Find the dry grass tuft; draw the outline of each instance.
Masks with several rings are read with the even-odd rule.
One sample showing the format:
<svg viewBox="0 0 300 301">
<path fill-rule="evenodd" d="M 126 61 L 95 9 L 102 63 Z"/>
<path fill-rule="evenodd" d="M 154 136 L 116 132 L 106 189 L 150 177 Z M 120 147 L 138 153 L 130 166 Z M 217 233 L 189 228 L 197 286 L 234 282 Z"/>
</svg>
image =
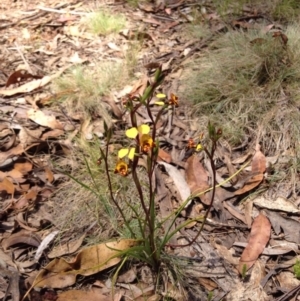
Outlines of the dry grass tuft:
<svg viewBox="0 0 300 301">
<path fill-rule="evenodd" d="M 111 201 L 109 195 L 107 178 L 106 177 L 103 164 L 98 165 L 100 142 L 89 143 L 83 140 L 78 139 L 76 143 L 76 150 L 71 158 L 58 161 L 59 167 L 76 180 L 70 180 L 64 183 L 56 193 L 53 199 L 56 205 L 53 209 L 55 218 L 54 223 L 60 231 L 60 239 L 67 239 L 69 235 L 76 233 L 82 233 L 94 223 L 94 226 L 86 240 L 86 244 L 93 244 L 110 239 L 113 237 L 130 237 L 130 233 L 126 227 L 120 215 Z M 137 212 L 141 212 L 137 194 L 132 184 L 130 177 L 120 179 L 120 176 L 113 173 L 117 156 L 112 151 L 110 163 L 113 188 L 125 215 L 130 222 L 131 227 L 135 230 L 138 237 L 140 236 L 137 220 L 131 218 L 132 214 L 131 210 L 126 203 L 127 202 L 134 206 Z M 80 185 L 79 181 L 97 193 L 95 194 L 90 191 L 81 184 Z"/>
<path fill-rule="evenodd" d="M 254 144 L 258 142 L 262 143 L 265 154 L 269 155 L 289 153 L 291 159 L 288 166 L 295 170 L 300 169 L 299 163 L 294 156 L 299 157 L 300 153 L 300 146 L 298 140 L 300 136 L 300 93 L 299 83 L 300 77 L 300 25 L 294 25 L 288 27 L 285 33 L 289 40 L 286 47 L 280 37 L 272 37 L 272 34 L 263 35 L 258 32 L 250 31 L 246 33 L 237 31 L 231 32 L 219 37 L 210 47 L 205 55 L 193 62 L 193 70 L 185 79 L 186 85 L 185 94 L 181 96 L 187 98 L 194 102 L 200 126 L 206 124 L 208 119 L 212 121 L 223 128 L 225 138 L 234 146 L 241 145 L 245 140 Z"/>
<path fill-rule="evenodd" d="M 225 18 L 229 18 L 233 15 L 240 15 L 244 7 L 246 7 L 254 9 L 259 12 L 263 12 L 264 15 L 268 15 L 269 17 L 281 22 L 288 22 L 299 21 L 300 6 L 300 2 L 297 0 L 267 0 L 263 2 L 259 0 L 225 0 L 221 1 L 217 0 L 213 0 L 213 4 L 214 4 L 219 14 Z"/>
<path fill-rule="evenodd" d="M 108 109 L 103 101 L 101 101 L 101 97 L 111 91 L 120 88 L 128 81 L 129 77 L 123 65 L 115 62 L 101 62 L 93 66 L 77 66 L 55 81 L 54 86 L 54 91 L 57 93 L 63 92 L 63 95 L 60 100 L 64 103 L 68 112 L 71 114 L 81 113 L 84 117 L 93 116 L 101 116 L 108 124 L 110 119 Z"/>
</svg>

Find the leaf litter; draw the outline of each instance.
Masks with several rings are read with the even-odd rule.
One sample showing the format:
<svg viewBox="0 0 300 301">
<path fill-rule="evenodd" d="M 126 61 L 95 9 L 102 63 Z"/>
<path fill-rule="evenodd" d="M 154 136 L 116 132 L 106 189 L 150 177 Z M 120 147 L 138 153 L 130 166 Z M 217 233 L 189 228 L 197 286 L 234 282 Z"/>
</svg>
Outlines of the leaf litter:
<svg viewBox="0 0 300 301">
<path fill-rule="evenodd" d="M 93 61 L 100 59 L 121 61 L 124 49 L 136 42 L 144 44 L 140 51 L 138 64 L 132 69 L 137 79 L 124 91 L 116 89 L 103 96 L 102 101 L 107 103 L 107 111 L 113 116 L 112 123 L 126 122 L 121 103 L 124 96 L 129 93 L 132 97 L 142 94 L 151 76 L 151 70 L 162 64 L 167 74 L 166 81 L 160 89 L 163 94 L 177 93 L 180 80 L 180 69 L 184 68 L 187 61 L 207 47 L 217 33 L 228 30 L 217 13 L 210 6 L 201 8 L 202 15 L 212 28 L 209 36 L 194 40 L 184 35 L 185 26 L 191 25 L 193 17 L 193 1 L 168 3 L 139 3 L 139 11 L 127 5 L 123 8 L 116 6 L 115 10 L 124 14 L 132 25 L 142 22 L 144 28 L 137 30 L 125 30 L 119 35 L 95 37 L 78 25 L 80 17 L 87 14 L 91 7 L 78 1 L 56 5 L 46 1 L 43 8 L 37 1 L 32 1 L 28 7 L 3 1 L 1 8 L 9 7 L 10 13 L 3 11 L 4 25 L 0 26 L 9 56 L 2 47 L 0 53 L 3 72 L 0 76 L 1 112 L 0 145 L 0 188 L 2 201 L 0 211 L 2 231 L 1 238 L 1 275 L 8 279 L 9 286 L 1 285 L 3 297 L 7 290 L 13 300 L 18 300 L 27 293 L 33 297 L 41 294 L 29 289 L 35 287 L 60 288 L 71 286 L 72 290 L 42 293 L 60 300 L 89 299 L 106 300 L 111 293 L 111 286 L 107 283 L 97 288 L 90 276 L 117 264 L 121 260 L 110 247 L 110 243 L 100 243 L 86 246 L 87 232 L 55 245 L 51 242 L 58 231 L 48 203 L 53 204 L 50 195 L 64 183 L 66 177 L 53 166 L 53 161 L 62 156 L 69 156 L 76 144 L 67 137 L 69 132 L 74 136 L 86 129 L 85 136 L 100 135 L 103 129 L 96 128 L 96 121 L 102 120 L 104 116 L 92 116 L 93 123 L 84 124 L 82 115 L 69 114 L 58 102 L 59 96 L 69 91 L 54 92 L 50 84 L 74 65 L 89 64 L 89 68 L 93 68 Z M 195 291 L 201 300 L 207 299 L 208 292 L 213 291 L 219 300 L 226 295 L 231 300 L 244 300 L 246 291 L 250 291 L 249 300 L 267 300 L 266 292 L 272 295 L 279 288 L 267 278 L 261 278 L 264 273 L 273 272 L 281 286 L 292 292 L 299 284 L 291 273 L 292 265 L 296 263 L 295 253 L 299 252 L 299 233 L 292 231 L 299 229 L 299 206 L 285 197 L 268 192 L 253 197 L 258 190 L 267 186 L 269 179 L 267 162 L 277 164 L 278 154 L 275 161 L 270 160 L 256 144 L 254 156 L 250 146 L 228 152 L 225 140 L 224 145 L 219 145 L 218 184 L 215 203 L 203 232 L 196 245 L 174 249 L 171 255 L 183 259 L 183 266 L 190 265 L 185 274 L 189 279 L 189 283 L 185 288 L 191 297 Z M 178 217 L 177 226 L 186 219 L 202 216 L 210 200 L 212 173 L 202 154 L 190 155 L 187 149 L 188 140 L 195 135 L 189 115 L 182 102 L 174 114 L 160 117 L 160 163 L 166 170 L 156 170 L 157 178 L 164 182 L 158 193 L 159 210 L 157 214 L 165 218 L 188 198 L 193 197 L 186 205 L 185 216 Z M 125 280 L 115 286 L 114 301 L 124 296 L 126 300 L 133 297 L 137 300 L 149 291 L 150 300 L 161 300 L 164 296 L 179 300 L 188 299 L 180 287 L 165 281 L 165 290 L 158 291 L 144 279 L 144 288 L 140 288 L 134 284 L 135 276 L 128 285 Z M 274 24 L 260 24 L 257 13 L 250 14 L 245 10 L 243 20 L 237 19 L 231 22 L 233 29 L 238 27 L 247 30 L 254 28 L 267 32 L 273 29 Z M 184 245 L 196 234 L 201 222 L 196 222 L 184 229 L 172 240 L 172 244 Z M 75 290 L 76 275 L 86 276 L 92 286 L 90 290 Z M 124 250 L 136 242 L 126 239 L 111 247 Z M 285 34 L 275 32 L 272 36 L 286 46 L 290 43 Z M 250 279 L 249 283 L 243 281 L 237 271 L 242 275 L 244 264 Z M 139 110 L 140 118 L 144 123 L 148 118 L 147 112 Z M 26 282 L 26 288 L 19 286 L 19 277 Z M 70 261 L 63 258 L 78 251 Z M 285 263 L 290 273 L 282 272 Z M 20 26 L 27 29 L 20 35 Z M 293 250 L 283 254 L 279 250 Z M 48 264 L 40 266 L 41 259 Z M 249 158 L 251 169 L 246 168 Z M 239 201 L 249 198 L 246 204 Z M 37 28 L 44 28 L 38 34 Z M 74 229 L 69 229 L 72 237 Z M 101 261 L 98 255 L 101 250 Z"/>
</svg>

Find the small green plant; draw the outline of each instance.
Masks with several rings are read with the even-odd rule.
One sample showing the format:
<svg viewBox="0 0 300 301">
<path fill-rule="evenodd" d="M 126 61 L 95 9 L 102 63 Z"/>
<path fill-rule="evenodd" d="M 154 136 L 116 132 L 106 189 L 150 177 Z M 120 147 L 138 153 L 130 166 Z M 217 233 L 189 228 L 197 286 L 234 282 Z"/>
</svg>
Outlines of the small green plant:
<svg viewBox="0 0 300 301">
<path fill-rule="evenodd" d="M 113 33 L 118 33 L 125 26 L 126 22 L 126 20 L 124 16 L 120 14 L 113 14 L 107 11 L 98 11 L 100 12 L 95 12 L 90 14 L 83 22 L 86 24 L 89 29 L 89 31 L 95 34 L 100 35 L 107 35 Z"/>
<path fill-rule="evenodd" d="M 213 291 L 210 291 L 208 294 L 207 300 L 210 301 L 213 299 Z"/>
<path fill-rule="evenodd" d="M 241 276 L 243 280 L 246 278 L 247 269 L 247 265 L 245 264 L 243 264 L 242 269 L 242 271 Z"/>
<path fill-rule="evenodd" d="M 293 267 L 293 270 L 296 278 L 299 279 L 300 279 L 300 262 L 298 259 Z"/>
</svg>

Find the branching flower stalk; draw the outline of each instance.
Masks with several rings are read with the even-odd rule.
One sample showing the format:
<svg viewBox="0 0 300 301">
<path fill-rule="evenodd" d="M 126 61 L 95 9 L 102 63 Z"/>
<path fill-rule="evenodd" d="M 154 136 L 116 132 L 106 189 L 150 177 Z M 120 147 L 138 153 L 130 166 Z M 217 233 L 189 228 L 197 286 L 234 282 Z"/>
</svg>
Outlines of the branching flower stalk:
<svg viewBox="0 0 300 301">
<path fill-rule="evenodd" d="M 204 145 L 203 149 L 208 157 L 210 161 L 210 163 L 212 170 L 212 193 L 210 203 L 204 216 L 199 230 L 197 234 L 189 243 L 185 245 L 181 245 L 180 247 L 183 247 L 192 245 L 197 239 L 200 235 L 203 229 L 209 214 L 212 208 L 215 196 L 216 187 L 217 183 L 216 178 L 216 166 L 214 160 L 214 156 L 217 145 L 217 141 L 218 141 L 222 134 L 222 130 L 220 129 L 216 130 L 214 126 L 209 122 L 208 126 L 208 130 L 210 141 L 211 139 L 211 149 L 209 150 Z"/>
<path fill-rule="evenodd" d="M 185 207 L 186 204 L 193 198 L 205 193 L 205 191 L 201 192 L 197 195 L 193 195 L 184 202 L 177 211 L 168 229 L 166 234 L 166 238 L 164 239 L 164 243 L 162 243 L 161 247 L 168 246 L 173 248 L 180 247 L 186 247 L 191 245 L 197 240 L 201 233 L 205 224 L 209 214 L 212 208 L 215 196 L 216 186 L 217 188 L 216 173 L 216 168 L 214 160 L 214 156 L 217 146 L 217 142 L 222 135 L 222 130 L 220 129 L 216 130 L 215 126 L 209 122 L 208 126 L 208 130 L 209 138 L 211 142 L 211 146 L 210 150 L 205 146 L 201 144 L 193 145 L 194 148 L 198 150 L 203 150 L 209 158 L 212 171 L 212 191 L 211 200 L 206 212 L 204 216 L 199 220 L 199 217 L 186 222 L 178 226 L 174 231 L 169 234 L 171 228 L 175 222 L 176 219 Z M 190 223 L 194 221 L 201 221 L 202 222 L 197 234 L 190 242 L 184 245 L 176 245 L 167 243 L 173 235 L 179 231 Z"/>
</svg>

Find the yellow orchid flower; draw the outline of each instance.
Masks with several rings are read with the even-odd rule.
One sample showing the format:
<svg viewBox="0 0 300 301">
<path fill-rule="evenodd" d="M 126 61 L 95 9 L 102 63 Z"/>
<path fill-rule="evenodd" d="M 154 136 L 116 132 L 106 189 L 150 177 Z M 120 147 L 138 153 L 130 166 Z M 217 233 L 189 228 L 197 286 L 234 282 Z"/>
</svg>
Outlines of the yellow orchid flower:
<svg viewBox="0 0 300 301">
<path fill-rule="evenodd" d="M 124 177 L 128 175 L 128 164 L 124 161 L 121 159 L 119 159 L 116 165 L 115 170 L 114 172 L 119 174 Z"/>
<path fill-rule="evenodd" d="M 150 149 L 154 147 L 155 145 L 155 144 L 151 136 L 147 134 L 145 134 L 141 136 L 140 142 L 140 146 L 143 153 L 148 153 Z"/>
</svg>

